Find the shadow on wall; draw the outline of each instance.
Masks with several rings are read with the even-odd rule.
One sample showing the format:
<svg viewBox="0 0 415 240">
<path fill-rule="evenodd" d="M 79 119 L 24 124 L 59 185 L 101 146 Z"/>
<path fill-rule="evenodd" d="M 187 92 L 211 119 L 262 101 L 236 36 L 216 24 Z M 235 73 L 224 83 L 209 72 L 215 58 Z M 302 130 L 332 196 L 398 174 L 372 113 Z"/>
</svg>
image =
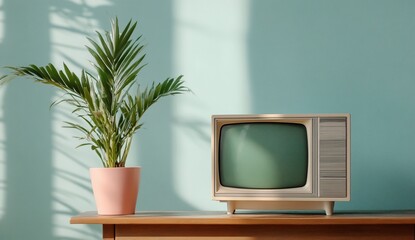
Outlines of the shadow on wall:
<svg viewBox="0 0 415 240">
<path fill-rule="evenodd" d="M 6 86 L 2 101 L 5 131 L 4 154 L 5 158 L 4 167 L 4 181 L 0 186 L 4 195 L 1 207 L 0 239 L 74 239 L 84 235 L 90 239 L 99 238 L 100 232 L 96 227 L 68 225 L 70 216 L 93 209 L 88 172 L 89 166 L 99 166 L 100 161 L 86 150 L 73 149 L 79 143 L 61 130 L 62 120 L 67 120 L 69 110 L 61 104 L 50 111 L 48 107 L 56 96 L 52 88 L 19 79 Z M 4 0 L 0 10 L 4 13 L 4 36 L 0 46 L 2 57 L 0 65 L 26 65 L 32 63 L 44 65 L 52 61 L 59 66 L 63 60 L 75 69 L 84 65 L 85 49 L 81 49 L 77 46 L 86 44 L 85 35 L 94 36 L 95 28 L 109 29 L 109 19 L 117 15 L 122 23 L 126 23 L 130 18 L 139 22 L 138 32 L 143 33 L 146 49 L 148 66 L 144 69 L 143 79 L 163 79 L 172 75 L 171 62 L 171 1 L 125 1 L 119 2 L 105 1 L 101 4 L 91 1 L 84 1 L 79 4 L 67 0 L 52 3 L 46 0 L 35 1 L 15 0 Z M 192 209 L 175 194 L 172 179 L 172 165 L 171 98 L 160 103 L 147 113 L 144 133 L 138 133 L 139 145 L 132 149 L 132 155 L 137 151 L 143 170 L 142 181 L 138 206 L 138 210 L 177 210 Z M 67 46 L 58 39 L 76 39 Z M 92 161 L 81 161 L 77 156 L 77 152 L 82 159 L 92 157 Z M 130 165 L 138 163 L 130 157 Z"/>
<path fill-rule="evenodd" d="M 52 167 L 51 160 L 51 134 L 50 119 L 47 106 L 53 94 L 50 90 L 19 81 L 7 86 L 5 93 L 4 100 L 5 146 L 6 167 L 5 188 L 5 212 L 0 225 L 0 235 L 5 239 L 24 239 L 31 235 L 37 239 L 52 239 L 52 212 L 51 207 L 52 203 L 51 180 Z M 40 1 L 34 2 L 6 0 L 3 5 L 4 17 L 4 41 L 1 45 L 2 59 L 2 65 L 10 64 L 25 64 L 31 61 L 38 63 L 50 61 L 50 44 L 48 11 L 49 7 L 47 1 Z M 28 18 L 25 12 L 20 10 L 24 4 L 36 17 Z M 27 227 L 23 230 L 17 228 L 23 224 Z M 23 39 L 30 39 L 30 41 L 23 41 Z"/>
</svg>

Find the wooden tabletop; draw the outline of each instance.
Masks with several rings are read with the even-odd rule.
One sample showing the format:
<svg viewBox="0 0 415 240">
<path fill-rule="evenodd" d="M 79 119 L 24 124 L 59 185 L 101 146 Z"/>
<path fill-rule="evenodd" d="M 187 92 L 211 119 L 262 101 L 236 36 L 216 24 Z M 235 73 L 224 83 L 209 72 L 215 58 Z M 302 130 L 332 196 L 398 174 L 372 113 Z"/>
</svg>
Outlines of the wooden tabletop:
<svg viewBox="0 0 415 240">
<path fill-rule="evenodd" d="M 269 213 L 239 213 L 227 216 L 226 212 L 199 211 L 165 212 L 137 212 L 131 215 L 107 216 L 103 215 L 99 215 L 95 212 L 85 212 L 71 218 L 70 224 L 157 224 L 184 225 L 188 224 L 199 225 L 259 225 L 324 225 L 379 224 L 415 224 L 415 210 L 407 210 L 405 211 L 377 211 L 343 212 L 335 212 L 332 216 L 328 216 L 321 214 Z"/>
</svg>

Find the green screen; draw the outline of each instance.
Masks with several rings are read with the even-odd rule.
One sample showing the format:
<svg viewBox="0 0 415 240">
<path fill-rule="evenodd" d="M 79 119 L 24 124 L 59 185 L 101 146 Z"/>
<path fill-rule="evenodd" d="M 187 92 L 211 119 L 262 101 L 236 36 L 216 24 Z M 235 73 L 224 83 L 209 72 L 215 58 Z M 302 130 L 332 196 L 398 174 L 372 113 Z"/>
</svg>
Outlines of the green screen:
<svg viewBox="0 0 415 240">
<path fill-rule="evenodd" d="M 278 189 L 300 187 L 306 184 L 308 164 L 307 132 L 305 126 L 301 124 L 283 123 L 245 123 L 225 125 L 221 129 L 219 152 L 219 167 L 220 181 L 223 186 L 231 187 L 257 189 Z"/>
</svg>

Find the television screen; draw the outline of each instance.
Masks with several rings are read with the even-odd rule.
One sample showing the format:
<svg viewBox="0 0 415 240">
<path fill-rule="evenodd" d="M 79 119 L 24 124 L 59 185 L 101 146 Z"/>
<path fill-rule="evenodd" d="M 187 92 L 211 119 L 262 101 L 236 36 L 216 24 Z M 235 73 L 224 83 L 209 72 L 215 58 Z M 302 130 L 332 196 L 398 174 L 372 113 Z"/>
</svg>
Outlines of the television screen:
<svg viewBox="0 0 415 240">
<path fill-rule="evenodd" d="M 220 133 L 219 154 L 219 169 L 220 181 L 223 186 L 228 187 L 255 189 L 280 189 L 301 187 L 305 185 L 307 181 L 308 159 L 308 154 L 307 131 L 305 126 L 301 124 L 291 123 L 257 123 L 245 123 L 229 124 L 222 126 Z"/>
</svg>

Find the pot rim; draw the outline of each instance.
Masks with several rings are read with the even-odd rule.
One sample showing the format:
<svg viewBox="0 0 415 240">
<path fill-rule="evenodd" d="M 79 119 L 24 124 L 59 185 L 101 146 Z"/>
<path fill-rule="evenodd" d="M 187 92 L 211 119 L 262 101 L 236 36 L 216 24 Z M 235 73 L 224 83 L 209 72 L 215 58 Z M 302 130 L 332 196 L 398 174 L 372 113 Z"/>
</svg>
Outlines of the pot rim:
<svg viewBox="0 0 415 240">
<path fill-rule="evenodd" d="M 132 169 L 143 168 L 140 166 L 129 166 L 127 167 L 92 167 L 88 168 L 91 170 L 100 169 L 113 169 L 111 170 L 120 169 Z"/>
</svg>

